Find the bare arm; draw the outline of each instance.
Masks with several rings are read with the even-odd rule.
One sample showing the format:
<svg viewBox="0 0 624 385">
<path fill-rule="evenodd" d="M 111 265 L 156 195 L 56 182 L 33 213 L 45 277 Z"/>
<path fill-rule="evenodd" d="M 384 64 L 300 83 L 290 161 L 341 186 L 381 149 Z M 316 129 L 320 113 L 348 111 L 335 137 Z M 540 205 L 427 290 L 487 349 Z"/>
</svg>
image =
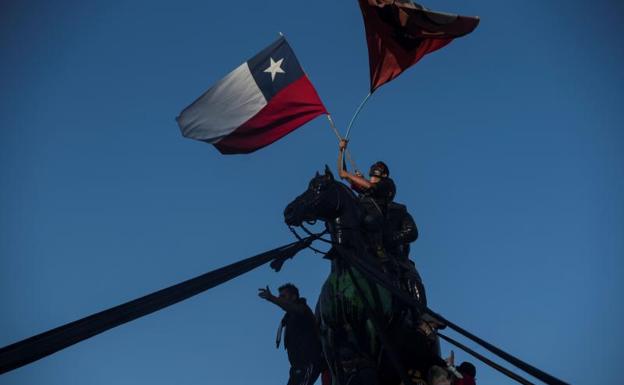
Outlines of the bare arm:
<svg viewBox="0 0 624 385">
<path fill-rule="evenodd" d="M 348 143 L 344 140 L 341 140 L 339 146 L 339 151 L 337 163 L 337 169 L 340 177 L 343 178 L 343 174 L 347 172 L 344 168 L 344 152 L 346 148 L 346 143 Z"/>
<path fill-rule="evenodd" d="M 344 176 L 341 175 L 342 178 L 347 180 L 353 184 L 363 189 L 368 189 L 372 187 L 372 185 L 368 180 L 363 177 L 362 176 L 345 172 Z"/>
<path fill-rule="evenodd" d="M 275 296 L 271 292 L 268 286 L 266 288 L 262 288 L 258 289 L 259 291 L 258 296 L 278 306 L 287 312 L 294 313 L 298 313 L 302 310 L 300 305 L 295 303 L 290 302 Z"/>
<path fill-rule="evenodd" d="M 365 189 L 369 189 L 372 185 L 369 181 L 360 175 L 350 173 L 345 170 L 344 163 L 344 152 L 346 149 L 347 141 L 341 139 L 339 146 L 338 168 L 339 176 L 360 188 Z"/>
</svg>

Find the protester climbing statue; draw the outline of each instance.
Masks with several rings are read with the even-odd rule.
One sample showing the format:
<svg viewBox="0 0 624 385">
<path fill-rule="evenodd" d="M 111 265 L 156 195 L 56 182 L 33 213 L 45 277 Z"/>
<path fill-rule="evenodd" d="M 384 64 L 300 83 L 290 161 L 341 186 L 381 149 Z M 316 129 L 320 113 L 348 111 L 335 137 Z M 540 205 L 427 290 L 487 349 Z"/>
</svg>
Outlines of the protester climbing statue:
<svg viewBox="0 0 624 385">
<path fill-rule="evenodd" d="M 370 168 L 368 181 L 360 172 L 349 173 L 345 167 L 344 156 L 347 145 L 347 140 L 341 140 L 339 145 L 338 168 L 340 177 L 350 183 L 352 189 L 359 194 L 359 201 L 364 213 L 363 224 L 371 249 L 381 262 L 384 270 L 401 288 L 426 305 L 426 298 L 424 286 L 414 263 L 409 258 L 410 244 L 418 239 L 418 229 L 406 206 L 393 201 L 396 194 L 396 185 L 390 177 L 390 171 L 387 165 L 381 161 L 376 162 Z"/>
</svg>

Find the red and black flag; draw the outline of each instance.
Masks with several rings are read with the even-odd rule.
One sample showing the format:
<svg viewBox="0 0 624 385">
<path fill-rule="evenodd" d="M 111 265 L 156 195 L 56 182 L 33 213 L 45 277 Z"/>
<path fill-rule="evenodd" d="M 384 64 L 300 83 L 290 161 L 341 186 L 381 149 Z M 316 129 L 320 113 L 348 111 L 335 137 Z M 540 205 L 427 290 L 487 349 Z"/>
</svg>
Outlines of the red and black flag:
<svg viewBox="0 0 624 385">
<path fill-rule="evenodd" d="M 369 53 L 371 88 L 371 93 L 382 85 L 392 80 L 427 54 L 443 47 L 454 39 L 468 34 L 476 28 L 479 22 L 479 18 L 430 11 L 422 6 L 407 0 L 359 0 L 360 7 L 363 15 Z"/>
</svg>

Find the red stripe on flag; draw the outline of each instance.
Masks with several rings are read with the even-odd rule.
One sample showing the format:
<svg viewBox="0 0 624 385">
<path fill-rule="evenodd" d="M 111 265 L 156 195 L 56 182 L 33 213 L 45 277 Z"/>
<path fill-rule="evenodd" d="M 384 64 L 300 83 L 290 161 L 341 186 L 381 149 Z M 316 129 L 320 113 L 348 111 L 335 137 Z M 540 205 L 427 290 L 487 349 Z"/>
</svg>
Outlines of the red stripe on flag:
<svg viewBox="0 0 624 385">
<path fill-rule="evenodd" d="M 253 117 L 214 145 L 222 154 L 230 154 L 249 153 L 271 144 L 316 117 L 327 112 L 319 97 L 307 76 L 303 76 L 283 89 L 270 100 L 268 104 Z"/>
</svg>

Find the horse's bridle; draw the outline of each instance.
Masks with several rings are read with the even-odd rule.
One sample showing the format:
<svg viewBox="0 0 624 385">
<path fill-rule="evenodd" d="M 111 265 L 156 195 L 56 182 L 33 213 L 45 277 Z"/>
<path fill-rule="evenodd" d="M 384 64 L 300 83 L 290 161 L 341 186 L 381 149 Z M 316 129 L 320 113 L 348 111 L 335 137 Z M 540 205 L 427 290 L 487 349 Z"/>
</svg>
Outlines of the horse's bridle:
<svg viewBox="0 0 624 385">
<path fill-rule="evenodd" d="M 336 244 L 330 239 L 323 238 L 324 235 L 328 234 L 328 230 L 326 229 L 321 232 L 315 233 L 307 228 L 304 223 L 304 222 L 310 225 L 316 224 L 317 219 L 309 221 L 304 221 L 298 226 L 287 225 L 289 229 L 297 239 L 301 241 L 304 238 L 300 236 L 296 230 L 296 226 L 300 228 L 309 236 L 326 243 L 332 245 Z M 335 188 L 336 196 L 336 206 L 335 211 L 338 212 L 341 206 L 342 201 L 340 195 L 338 188 L 343 187 L 340 183 L 335 181 L 333 183 L 340 185 Z M 316 253 L 327 255 L 328 252 L 322 251 L 314 247 L 310 243 L 307 247 Z M 320 195 L 316 195 L 312 200 L 311 205 L 317 203 L 320 199 Z"/>
</svg>

